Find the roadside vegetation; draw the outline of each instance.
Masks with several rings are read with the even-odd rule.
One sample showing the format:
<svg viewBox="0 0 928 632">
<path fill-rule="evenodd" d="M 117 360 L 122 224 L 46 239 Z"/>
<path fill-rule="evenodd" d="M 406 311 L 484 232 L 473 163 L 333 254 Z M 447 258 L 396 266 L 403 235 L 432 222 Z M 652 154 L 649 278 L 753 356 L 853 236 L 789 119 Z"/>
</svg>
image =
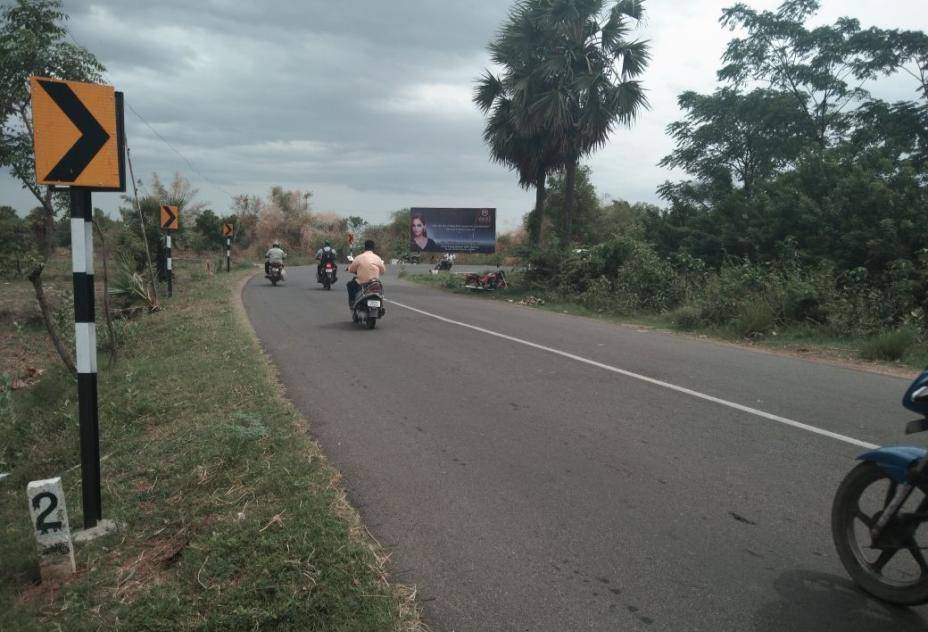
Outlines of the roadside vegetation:
<svg viewBox="0 0 928 632">
<path fill-rule="evenodd" d="M 115 364 L 101 360 L 99 387 L 104 514 L 124 525 L 116 534 L 77 547 L 78 574 L 62 585 L 37 584 L 36 549 L 23 492 L 28 481 L 61 474 L 73 525 L 81 523 L 79 458 L 74 380 L 64 368 L 39 357 L 30 358 L 44 373 L 32 384 L 26 378 L 12 390 L 8 374 L 0 391 L 0 470 L 11 474 L 0 482 L 0 629 L 202 629 L 409 630 L 418 625 L 412 595 L 386 583 L 385 554 L 369 537 L 343 495 L 338 476 L 308 437 L 307 425 L 281 396 L 280 388 L 239 307 L 237 286 L 252 273 L 241 268 L 229 275 L 207 276 L 200 265 L 181 265 L 175 298 L 163 301 L 163 310 L 120 320 L 120 337 L 125 343 Z M 42 341 L 33 318 L 19 325 L 21 340 Z M 53 286 L 67 282 L 66 266 L 49 275 Z"/>
<path fill-rule="evenodd" d="M 632 122 L 646 104 L 635 98 L 648 61 L 647 44 L 628 38 L 645 11 L 641 2 L 577 2 L 576 11 L 562 11 L 564 3 L 529 0 L 515 9 L 488 48 L 500 71 L 481 76 L 473 100 L 487 115 L 484 136 L 492 158 L 509 166 L 523 186 L 536 188 L 536 206 L 524 219 L 525 230 L 509 245 L 508 262 L 524 270 L 514 281 L 520 292 L 610 317 L 656 321 L 679 329 L 776 344 L 783 340 L 843 346 L 865 359 L 924 365 L 928 356 L 928 233 L 920 228 L 928 209 L 928 36 L 924 32 L 863 26 L 851 17 L 814 27 L 820 3 L 811 0 L 787 0 L 774 10 L 759 11 L 741 3 L 722 10 L 720 25 L 737 33 L 724 51 L 715 92 L 704 94 L 688 91 L 678 96 L 683 118 L 667 127 L 676 147 L 660 165 L 684 171 L 685 179 L 658 187 L 666 207 L 599 198 L 588 167 L 574 168 L 561 151 L 576 146 L 560 120 L 565 116 L 603 137 Z M 886 77 L 909 83 L 911 99 L 889 103 L 870 93 Z M 592 81 L 588 56 L 614 59 L 619 70 Z M 599 146 L 594 141 L 566 157 L 586 156 Z M 602 95 L 614 95 L 609 107 L 595 105 Z"/>
</svg>

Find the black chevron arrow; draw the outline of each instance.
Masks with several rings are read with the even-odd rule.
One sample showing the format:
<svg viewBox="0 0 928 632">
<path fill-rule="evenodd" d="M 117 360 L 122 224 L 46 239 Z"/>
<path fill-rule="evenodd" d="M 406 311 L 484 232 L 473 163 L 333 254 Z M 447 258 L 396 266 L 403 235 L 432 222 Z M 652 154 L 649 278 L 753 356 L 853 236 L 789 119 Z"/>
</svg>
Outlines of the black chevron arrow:
<svg viewBox="0 0 928 632">
<path fill-rule="evenodd" d="M 173 212 L 170 206 L 162 206 L 162 209 L 166 212 L 170 219 L 167 222 L 163 222 L 163 228 L 168 228 L 174 225 L 177 219 L 177 217 Z"/>
<path fill-rule="evenodd" d="M 44 180 L 64 182 L 74 182 L 111 137 L 81 102 L 66 83 L 39 80 L 40 85 L 82 134 L 77 141 L 46 176 Z"/>
</svg>

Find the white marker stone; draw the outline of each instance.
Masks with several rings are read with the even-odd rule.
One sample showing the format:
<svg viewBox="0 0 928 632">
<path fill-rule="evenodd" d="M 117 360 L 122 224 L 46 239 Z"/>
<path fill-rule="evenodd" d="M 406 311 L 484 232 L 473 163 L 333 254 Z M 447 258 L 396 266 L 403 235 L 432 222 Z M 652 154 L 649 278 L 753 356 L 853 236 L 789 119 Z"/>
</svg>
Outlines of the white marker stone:
<svg viewBox="0 0 928 632">
<path fill-rule="evenodd" d="M 30 482 L 27 487 L 27 498 L 38 547 L 40 571 L 43 581 L 65 579 L 74 573 L 76 569 L 71 534 L 60 476 L 55 478 Z"/>
</svg>

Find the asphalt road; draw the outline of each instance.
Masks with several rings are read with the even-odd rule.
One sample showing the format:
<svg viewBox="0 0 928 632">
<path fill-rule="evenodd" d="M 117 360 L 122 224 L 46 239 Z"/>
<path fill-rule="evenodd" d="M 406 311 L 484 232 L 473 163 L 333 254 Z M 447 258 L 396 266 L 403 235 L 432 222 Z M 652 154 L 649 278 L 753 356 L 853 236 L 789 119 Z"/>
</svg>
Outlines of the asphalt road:
<svg viewBox="0 0 928 632">
<path fill-rule="evenodd" d="M 350 498 L 377 539 L 391 549 L 395 579 L 417 585 L 427 624 L 438 630 L 855 631 L 928 630 L 928 608 L 895 609 L 862 595 L 847 579 L 830 541 L 829 514 L 833 492 L 865 444 L 905 443 L 904 424 L 912 417 L 898 404 L 909 380 L 841 368 L 675 335 L 443 293 L 397 280 L 391 270 L 386 279 L 387 315 L 373 332 L 351 323 L 343 277 L 330 293 L 315 283 L 314 268 L 292 268 L 285 284 L 275 288 L 259 275 L 244 288 L 245 306 L 261 341 L 279 367 L 290 398 L 311 421 L 314 435 L 345 478 Z"/>
</svg>

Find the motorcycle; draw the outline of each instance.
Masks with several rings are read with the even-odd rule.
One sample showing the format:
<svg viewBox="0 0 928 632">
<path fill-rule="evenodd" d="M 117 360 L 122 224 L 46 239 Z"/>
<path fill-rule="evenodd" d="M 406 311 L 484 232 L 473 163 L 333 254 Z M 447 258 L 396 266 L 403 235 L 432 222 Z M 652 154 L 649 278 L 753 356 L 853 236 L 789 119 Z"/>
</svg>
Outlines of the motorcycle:
<svg viewBox="0 0 928 632">
<path fill-rule="evenodd" d="M 465 275 L 464 287 L 473 290 L 485 290 L 506 289 L 508 285 L 504 272 L 501 269 L 496 271 L 481 275 L 474 273 L 469 273 Z"/>
<path fill-rule="evenodd" d="M 273 286 L 286 279 L 285 278 L 284 265 L 280 262 L 271 262 L 268 267 L 268 272 L 266 276 L 271 282 Z"/>
<path fill-rule="evenodd" d="M 436 264 L 433 269 L 437 271 L 450 271 L 453 265 L 453 257 L 446 254 Z"/>
<path fill-rule="evenodd" d="M 861 463 L 849 472 L 840 485 L 833 501 L 831 524 L 833 537 L 840 560 L 853 580 L 868 593 L 890 603 L 909 606 L 928 603 L 928 563 L 924 552 L 928 545 L 928 528 L 919 534 L 919 527 L 928 520 L 928 449 L 909 446 L 881 447 L 858 456 Z M 907 425 L 906 435 L 928 430 L 928 368 L 907 389 L 902 402 L 904 407 L 923 416 Z"/>
<path fill-rule="evenodd" d="M 325 290 L 330 290 L 332 285 L 337 279 L 335 262 L 330 261 L 326 261 L 322 269 L 317 271 L 317 281 L 323 284 Z"/>
</svg>

